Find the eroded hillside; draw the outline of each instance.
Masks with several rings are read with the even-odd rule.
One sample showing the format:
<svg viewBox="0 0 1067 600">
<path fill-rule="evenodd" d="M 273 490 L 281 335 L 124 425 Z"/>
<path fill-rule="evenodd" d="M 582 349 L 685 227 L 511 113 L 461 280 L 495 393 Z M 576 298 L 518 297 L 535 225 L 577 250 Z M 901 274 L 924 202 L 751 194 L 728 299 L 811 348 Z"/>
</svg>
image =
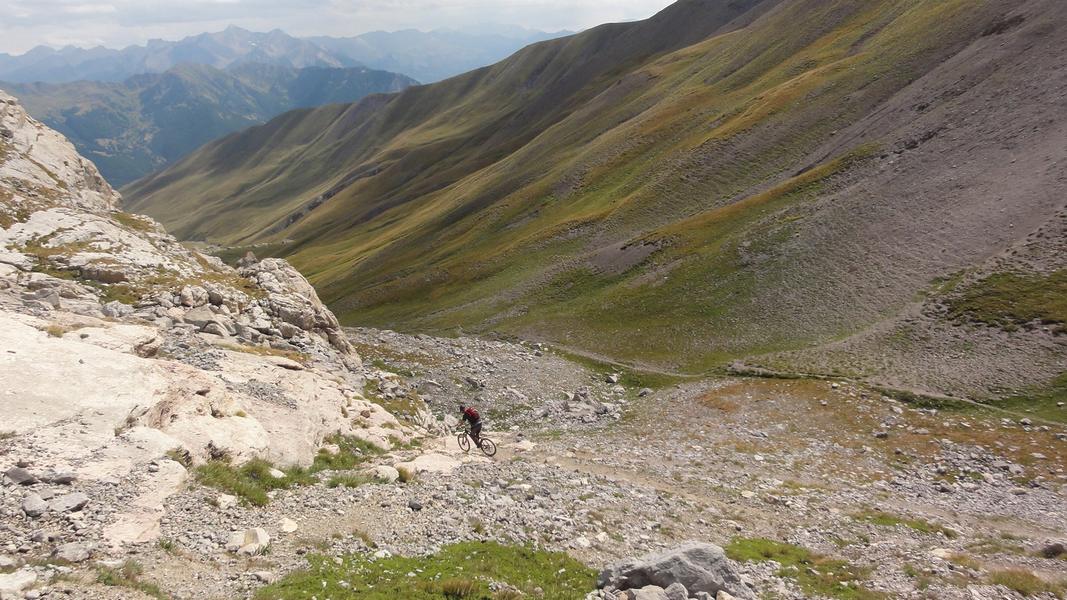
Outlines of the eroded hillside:
<svg viewBox="0 0 1067 600">
<path fill-rule="evenodd" d="M 1050 382 L 1062 372 L 1062 307 L 1035 297 L 1027 315 L 1011 317 L 1002 305 L 982 311 L 952 309 L 974 284 L 1016 269 L 1008 259 L 1024 249 L 1039 255 L 1020 274 L 1062 292 L 1062 212 L 1064 208 L 1064 104 L 1067 7 L 1048 0 L 715 1 L 684 0 L 644 22 L 607 26 L 529 47 L 497 65 L 437 84 L 348 106 L 293 113 L 204 148 L 175 167 L 130 188 L 130 206 L 160 218 L 181 236 L 288 256 L 346 322 L 432 331 L 493 331 L 552 341 L 621 360 L 694 373 L 717 369 L 740 359 L 750 366 L 864 377 L 900 388 L 986 397 Z M 943 362 L 957 377 L 923 370 L 916 358 Z"/>
</svg>

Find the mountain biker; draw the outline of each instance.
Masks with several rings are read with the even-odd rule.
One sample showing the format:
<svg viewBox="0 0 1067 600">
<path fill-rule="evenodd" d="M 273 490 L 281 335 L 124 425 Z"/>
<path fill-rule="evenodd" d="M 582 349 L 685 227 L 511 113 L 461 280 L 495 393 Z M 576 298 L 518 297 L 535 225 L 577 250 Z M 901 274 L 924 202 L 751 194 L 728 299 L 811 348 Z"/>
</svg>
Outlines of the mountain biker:
<svg viewBox="0 0 1067 600">
<path fill-rule="evenodd" d="M 479 413 L 472 407 L 466 407 L 461 404 L 459 408 L 462 415 L 462 419 L 470 424 L 470 434 L 477 446 L 481 447 L 480 433 L 482 429 L 482 422 Z"/>
</svg>

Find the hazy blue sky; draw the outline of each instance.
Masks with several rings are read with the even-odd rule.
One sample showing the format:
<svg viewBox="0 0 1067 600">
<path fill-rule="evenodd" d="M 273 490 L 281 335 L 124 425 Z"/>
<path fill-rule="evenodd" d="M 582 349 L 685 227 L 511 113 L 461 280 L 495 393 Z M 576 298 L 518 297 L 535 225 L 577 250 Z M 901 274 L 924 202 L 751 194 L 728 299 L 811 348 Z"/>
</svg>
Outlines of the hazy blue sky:
<svg viewBox="0 0 1067 600">
<path fill-rule="evenodd" d="M 201 32 L 220 30 L 231 24 L 259 31 L 279 28 L 298 36 L 320 35 L 348 36 L 379 29 L 392 30 L 408 28 L 427 29 L 501 23 L 545 30 L 581 29 L 605 22 L 646 18 L 669 4 L 672 0 L 103 0 L 0 0 L 0 52 L 21 53 L 39 44 L 118 47 L 142 43 L 151 38 L 176 39 Z"/>
</svg>

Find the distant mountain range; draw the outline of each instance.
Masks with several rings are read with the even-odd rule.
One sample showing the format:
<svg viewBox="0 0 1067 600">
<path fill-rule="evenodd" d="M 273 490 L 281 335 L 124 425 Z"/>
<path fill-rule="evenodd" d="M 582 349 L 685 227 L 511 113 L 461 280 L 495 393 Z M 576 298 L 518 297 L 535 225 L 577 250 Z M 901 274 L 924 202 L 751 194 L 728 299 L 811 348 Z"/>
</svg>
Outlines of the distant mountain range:
<svg viewBox="0 0 1067 600">
<path fill-rule="evenodd" d="M 95 81 L 121 82 L 132 76 L 147 73 L 162 73 L 182 63 L 202 64 L 221 69 L 245 63 L 271 64 L 294 68 L 311 67 L 349 67 L 358 65 L 332 53 L 311 42 L 295 38 L 279 30 L 263 33 L 250 32 L 235 26 L 221 32 L 200 34 L 177 41 L 152 40 L 144 46 L 130 46 L 122 49 L 65 47 L 59 50 L 41 46 L 21 55 L 0 54 L 0 80 L 23 83 L 32 82 L 56 83 L 86 80 Z"/>
<path fill-rule="evenodd" d="M 568 31 L 550 33 L 513 27 L 491 31 L 459 30 L 437 30 L 429 32 L 406 30 L 391 32 L 377 31 L 349 38 L 313 37 L 308 40 L 335 54 L 371 67 L 406 74 L 424 83 L 431 83 L 497 62 L 529 44 L 573 34 Z"/>
<path fill-rule="evenodd" d="M 259 33 L 232 26 L 223 31 L 192 36 L 176 41 L 153 40 L 142 46 L 131 46 L 121 49 L 68 47 L 57 49 L 41 46 L 21 55 L 0 54 L 0 80 L 20 83 L 39 82 L 57 83 L 86 80 L 93 81 L 120 82 L 139 74 L 164 72 L 183 63 L 206 65 L 220 69 L 251 63 L 275 65 L 293 68 L 314 67 L 344 68 L 360 66 L 403 73 L 423 82 L 432 82 L 498 61 L 530 43 L 567 35 L 571 32 L 548 33 L 509 26 L 495 27 L 490 33 L 483 30 L 458 30 L 375 32 L 349 38 L 320 37 L 307 39 L 295 38 L 280 30 Z"/>
<path fill-rule="evenodd" d="M 71 139 L 81 154 L 92 159 L 112 186 L 124 185 L 165 166 L 215 138 L 264 121 L 292 109 L 355 101 L 370 94 L 399 91 L 417 82 L 403 75 L 364 68 L 291 67 L 286 65 L 233 62 L 226 70 L 207 65 L 182 64 L 161 73 L 135 75 L 123 82 L 19 83 L 0 83 L 0 87 L 18 98 L 32 115 Z"/>
</svg>

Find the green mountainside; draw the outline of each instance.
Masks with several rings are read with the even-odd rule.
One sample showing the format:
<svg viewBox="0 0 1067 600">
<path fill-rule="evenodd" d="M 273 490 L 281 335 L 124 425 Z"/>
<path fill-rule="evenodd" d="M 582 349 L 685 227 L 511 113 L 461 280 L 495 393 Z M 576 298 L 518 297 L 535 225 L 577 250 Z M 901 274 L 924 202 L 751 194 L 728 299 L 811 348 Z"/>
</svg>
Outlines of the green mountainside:
<svg viewBox="0 0 1067 600">
<path fill-rule="evenodd" d="M 93 160 L 111 185 L 121 186 L 159 169 L 212 140 L 296 108 L 357 100 L 371 94 L 398 91 L 416 83 L 403 75 L 360 68 L 291 67 L 261 64 L 241 64 L 225 71 L 204 65 L 183 64 L 160 74 L 136 75 L 121 83 L 83 81 L 53 84 L 39 83 L 24 84 L 0 82 L 0 87 L 17 97 L 31 115 L 67 136 L 82 154 Z"/>
<path fill-rule="evenodd" d="M 738 359 L 801 370 L 819 361 L 790 354 L 839 342 L 895 323 L 929 297 L 940 279 L 982 268 L 1063 211 L 1064 120 L 1062 104 L 1067 7 L 1052 0 L 682 0 L 646 21 L 608 25 L 528 47 L 502 62 L 449 80 L 347 105 L 296 111 L 210 144 L 175 165 L 124 189 L 129 210 L 153 215 L 180 237 L 289 257 L 345 322 L 409 330 L 498 332 L 554 341 L 584 353 L 690 372 L 719 368 Z M 819 365 L 823 370 L 876 372 L 890 360 L 866 350 L 862 360 Z"/>
</svg>

